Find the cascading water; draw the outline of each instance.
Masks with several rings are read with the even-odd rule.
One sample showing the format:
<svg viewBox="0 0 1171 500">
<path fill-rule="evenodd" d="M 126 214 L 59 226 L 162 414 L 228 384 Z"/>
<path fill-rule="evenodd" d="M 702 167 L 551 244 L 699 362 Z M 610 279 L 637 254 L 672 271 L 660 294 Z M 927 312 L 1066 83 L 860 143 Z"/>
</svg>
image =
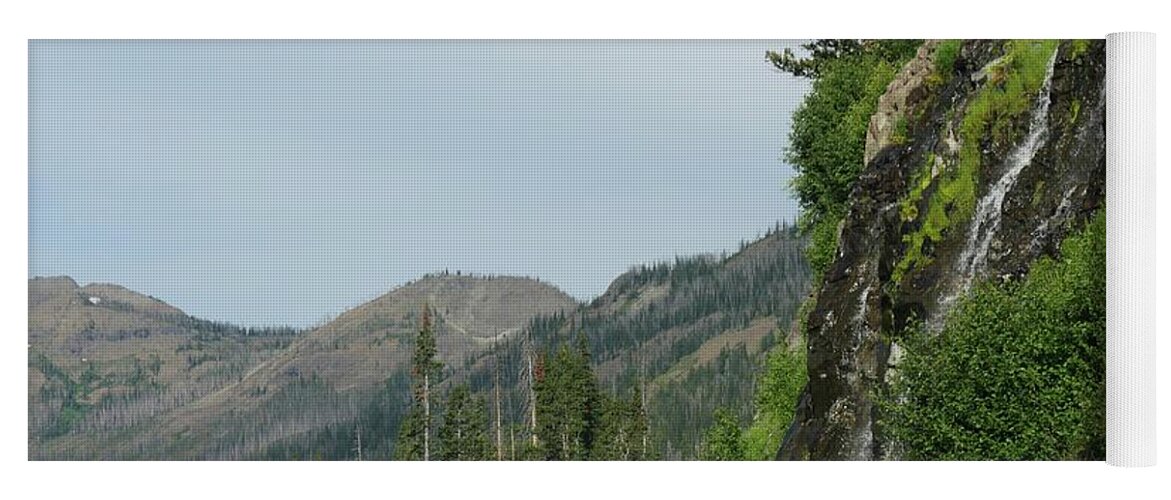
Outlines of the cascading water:
<svg viewBox="0 0 1171 500">
<path fill-rule="evenodd" d="M 1032 162 L 1038 150 L 1044 143 L 1049 133 L 1048 116 L 1051 101 L 1050 90 L 1057 52 L 1055 49 L 1049 60 L 1042 87 L 1039 91 L 1038 102 L 1032 112 L 1027 137 L 1009 154 L 1003 175 L 979 202 L 973 215 L 965 246 L 956 264 L 957 285 L 952 287 L 952 293 L 941 299 L 939 310 L 934 316 L 932 323 L 933 330 L 938 330 L 946 313 L 957 298 L 968 290 L 973 282 L 985 269 L 989 248 L 1000 226 L 1004 200 L 1007 194 L 1014 186 L 1021 171 Z"/>
</svg>

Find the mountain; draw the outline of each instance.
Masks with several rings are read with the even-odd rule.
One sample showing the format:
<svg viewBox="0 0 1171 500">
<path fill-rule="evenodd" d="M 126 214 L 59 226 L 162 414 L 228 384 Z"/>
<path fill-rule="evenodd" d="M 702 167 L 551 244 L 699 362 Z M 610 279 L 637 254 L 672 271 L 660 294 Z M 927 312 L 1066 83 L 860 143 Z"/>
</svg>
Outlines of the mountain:
<svg viewBox="0 0 1171 500">
<path fill-rule="evenodd" d="M 588 304 L 580 304 L 551 285 L 525 278 L 429 275 L 354 308 L 310 332 L 286 328 L 250 329 L 194 318 L 165 303 L 114 285 L 79 285 L 67 277 L 29 280 L 29 454 L 34 459 L 389 459 L 414 389 L 409 366 L 423 308 L 432 311 L 441 369 L 432 380 L 433 412 L 441 420 L 447 394 L 460 394 L 465 407 L 487 409 L 473 420 L 499 422 L 490 434 L 509 458 L 548 457 L 528 448 L 538 412 L 564 449 L 590 449 L 597 433 L 651 458 L 763 458 L 832 460 L 913 459 L 1100 459 L 1105 454 L 1105 43 L 1100 40 L 819 40 L 806 45 L 807 55 L 767 53 L 776 69 L 813 80 L 810 92 L 794 115 L 787 159 L 798 172 L 791 186 L 803 211 L 796 228 L 778 227 L 730 255 L 699 255 L 631 268 Z M 556 402 L 537 406 L 536 388 Z"/>
<path fill-rule="evenodd" d="M 1039 262 L 1060 257 L 1062 244 L 1105 206 L 1105 41 L 980 41 L 928 41 L 898 72 L 879 101 L 866 133 L 864 167 L 853 183 L 832 261 L 815 287 L 815 298 L 803 332 L 807 339 L 809 380 L 778 456 L 785 459 L 900 459 L 897 443 L 884 434 L 883 412 L 877 396 L 888 390 L 906 349 L 902 332 L 921 329 L 935 336 L 952 320 L 952 312 L 979 284 L 1004 285 L 1010 294 Z M 954 407 L 935 424 L 957 425 L 957 436 L 968 440 L 990 424 Z M 968 402 L 989 400 L 999 384 L 1017 384 L 1016 379 L 973 381 Z M 996 428 L 985 444 L 1011 441 L 1011 429 Z M 990 407 L 999 423 L 1015 408 L 1003 406 Z M 1006 327 L 994 334 L 1006 338 L 1013 333 Z M 932 399 L 897 404 L 932 404 Z M 923 373 L 908 373 L 914 377 L 931 377 Z M 1033 407 L 1034 415 L 1049 407 Z"/>
<path fill-rule="evenodd" d="M 29 328 L 28 332 L 30 456 L 39 456 L 43 444 L 70 433 L 98 435 L 138 425 L 236 382 L 247 370 L 285 348 L 300 332 L 285 328 L 245 330 L 194 318 L 161 301 L 112 284 L 92 284 L 82 287 L 67 277 L 29 279 Z"/>
<path fill-rule="evenodd" d="M 166 458 L 231 459 L 255 457 L 275 442 L 350 420 L 376 400 L 396 408 L 382 423 L 391 437 L 397 424 L 397 402 L 409 396 L 406 371 L 418 315 L 426 303 L 435 313 L 440 359 L 452 366 L 484 352 L 494 343 L 515 336 L 531 317 L 574 308 L 577 302 L 551 285 L 524 278 L 439 275 L 425 277 L 348 311 L 322 327 L 304 333 L 283 330 L 254 332 L 191 318 L 171 306 L 113 285 L 91 285 L 79 289 L 69 278 L 30 279 L 30 419 L 59 421 L 62 410 L 31 402 L 43 399 L 50 378 L 77 402 L 63 405 L 76 422 L 59 425 L 52 433 L 30 427 L 30 456 L 37 458 Z M 117 419 L 99 426 L 88 424 L 104 411 L 124 413 L 123 406 L 148 405 L 139 401 L 165 399 L 167 403 L 131 420 Z M 130 403 L 116 402 L 109 395 L 116 390 Z"/>
<path fill-rule="evenodd" d="M 775 345 L 788 345 L 798 304 L 808 295 L 810 274 L 801 252 L 805 243 L 792 228 L 778 228 L 734 254 L 697 256 L 633 269 L 615 279 L 606 292 L 588 304 L 580 304 L 551 285 L 527 278 L 431 275 L 402 286 L 312 330 L 274 329 L 251 330 L 193 318 L 162 302 L 113 285 L 78 286 L 68 278 L 30 279 L 30 457 L 37 459 L 350 459 L 357 431 L 362 433 L 366 458 L 391 458 L 395 437 L 412 391 L 408 366 L 423 306 L 432 309 L 442 373 L 436 389 L 441 393 L 465 382 L 481 397 L 491 398 L 499 375 L 502 419 L 514 440 L 517 428 L 524 432 L 528 406 L 526 363 L 582 336 L 587 342 L 600 386 L 617 395 L 643 389 L 658 455 L 667 458 L 695 457 L 698 440 L 716 407 L 729 407 L 745 421 L 752 417 L 752 392 L 764 353 Z"/>
<path fill-rule="evenodd" d="M 484 358 L 456 376 L 467 380 L 486 397 L 491 397 L 494 380 L 494 359 L 502 366 L 503 403 L 509 422 L 523 423 L 527 406 L 525 357 L 548 358 L 557 346 L 575 343 L 579 337 L 586 339 L 599 385 L 615 396 L 627 397 L 636 386 L 642 391 L 658 456 L 667 459 L 694 458 L 703 432 L 711 423 L 714 409 L 727 406 L 745 423 L 753 417 L 753 394 L 765 352 L 777 345 L 797 346 L 793 321 L 803 300 L 808 296 L 811 273 L 803 255 L 805 241 L 793 228 L 779 227 L 731 255 L 703 255 L 635 268 L 616 278 L 601 296 L 571 312 L 535 318 L 522 335 L 501 346 L 495 358 Z"/>
</svg>

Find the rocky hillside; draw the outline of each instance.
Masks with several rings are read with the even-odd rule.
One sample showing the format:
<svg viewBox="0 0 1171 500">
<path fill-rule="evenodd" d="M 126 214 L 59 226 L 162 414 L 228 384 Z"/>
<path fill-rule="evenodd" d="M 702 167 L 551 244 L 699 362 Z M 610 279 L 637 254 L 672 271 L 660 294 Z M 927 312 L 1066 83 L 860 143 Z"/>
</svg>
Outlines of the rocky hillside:
<svg viewBox="0 0 1171 500">
<path fill-rule="evenodd" d="M 31 458 L 140 458 L 234 459 L 261 456 L 274 443 L 354 419 L 373 403 L 399 402 L 410 394 L 405 375 L 418 316 L 426 303 L 435 313 L 440 358 L 450 367 L 483 354 L 495 341 L 514 337 L 533 316 L 571 309 L 578 304 L 570 297 L 552 286 L 528 279 L 445 275 L 425 277 L 344 313 L 330 323 L 307 333 L 258 331 L 249 332 L 191 318 L 163 303 L 108 284 L 78 288 L 69 278 L 30 279 L 30 400 L 30 420 L 47 421 L 38 425 L 51 431 L 29 429 Z M 140 399 L 143 386 L 167 404 L 157 404 L 131 419 L 104 420 L 96 417 L 105 407 L 118 408 L 109 397 L 116 388 Z M 70 394 L 63 405 L 31 404 L 56 393 Z M 394 412 L 383 419 L 382 426 L 397 426 L 397 403 Z M 123 380 L 134 380 L 129 389 L 121 389 Z M 95 427 L 85 423 L 96 419 L 104 423 Z M 215 383 L 196 383 L 211 376 Z"/>
<path fill-rule="evenodd" d="M 785 459 L 898 459 L 899 452 L 883 434 L 877 395 L 884 391 L 901 358 L 900 332 L 919 327 L 937 333 L 960 298 L 980 282 L 1017 282 L 1041 256 L 1057 256 L 1062 241 L 1105 204 L 1105 49 L 1103 41 L 929 41 L 900 69 L 880 99 L 866 135 L 864 167 L 852 185 L 845 214 L 838 227 L 836 252 L 815 291 L 816 297 L 804 331 L 808 341 L 808 383 L 778 457 Z"/>
</svg>

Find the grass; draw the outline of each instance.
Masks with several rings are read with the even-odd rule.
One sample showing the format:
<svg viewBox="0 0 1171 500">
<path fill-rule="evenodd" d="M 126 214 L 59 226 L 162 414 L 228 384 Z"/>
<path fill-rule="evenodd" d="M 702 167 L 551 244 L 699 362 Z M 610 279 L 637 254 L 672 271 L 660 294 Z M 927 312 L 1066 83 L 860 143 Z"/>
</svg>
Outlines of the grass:
<svg viewBox="0 0 1171 500">
<path fill-rule="evenodd" d="M 917 230 L 904 236 L 907 249 L 902 259 L 896 266 L 893 277 L 897 283 L 910 272 L 930 264 L 932 257 L 923 249 L 928 242 L 940 242 L 950 229 L 970 218 L 974 211 L 984 146 L 988 140 L 995 144 L 1002 144 L 1012 141 L 1019 133 L 1014 125 L 1017 119 L 1030 110 L 1034 96 L 1043 85 L 1049 59 L 1058 46 L 1056 40 L 1015 40 L 1007 43 L 1006 54 L 989 73 L 989 79 L 967 106 L 960 126 L 961 146 L 957 165 L 941 174 L 937 189 L 932 193 L 925 216 Z M 908 199 L 916 195 L 921 196 L 925 189 L 916 184 L 908 195 Z"/>
</svg>

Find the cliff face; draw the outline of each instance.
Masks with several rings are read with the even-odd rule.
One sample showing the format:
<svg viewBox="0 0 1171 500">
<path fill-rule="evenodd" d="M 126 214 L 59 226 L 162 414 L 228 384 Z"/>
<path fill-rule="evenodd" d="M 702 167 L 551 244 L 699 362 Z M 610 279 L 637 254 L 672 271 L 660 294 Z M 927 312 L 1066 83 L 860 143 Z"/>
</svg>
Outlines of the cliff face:
<svg viewBox="0 0 1171 500">
<path fill-rule="evenodd" d="M 868 131 L 865 167 L 852 189 L 850 208 L 840 228 L 839 247 L 833 263 L 817 286 L 816 303 L 806 323 L 809 382 L 799 401 L 797 414 L 778 453 L 778 459 L 861 460 L 898 458 L 898 452 L 882 435 L 874 396 L 883 389 L 900 356 L 896 336 L 913 322 L 936 332 L 955 300 L 980 280 L 1010 280 L 1022 276 L 1039 256 L 1056 254 L 1061 240 L 1105 203 L 1105 45 L 1103 41 L 1025 42 L 980 41 L 960 42 L 927 42 L 889 86 Z"/>
</svg>

